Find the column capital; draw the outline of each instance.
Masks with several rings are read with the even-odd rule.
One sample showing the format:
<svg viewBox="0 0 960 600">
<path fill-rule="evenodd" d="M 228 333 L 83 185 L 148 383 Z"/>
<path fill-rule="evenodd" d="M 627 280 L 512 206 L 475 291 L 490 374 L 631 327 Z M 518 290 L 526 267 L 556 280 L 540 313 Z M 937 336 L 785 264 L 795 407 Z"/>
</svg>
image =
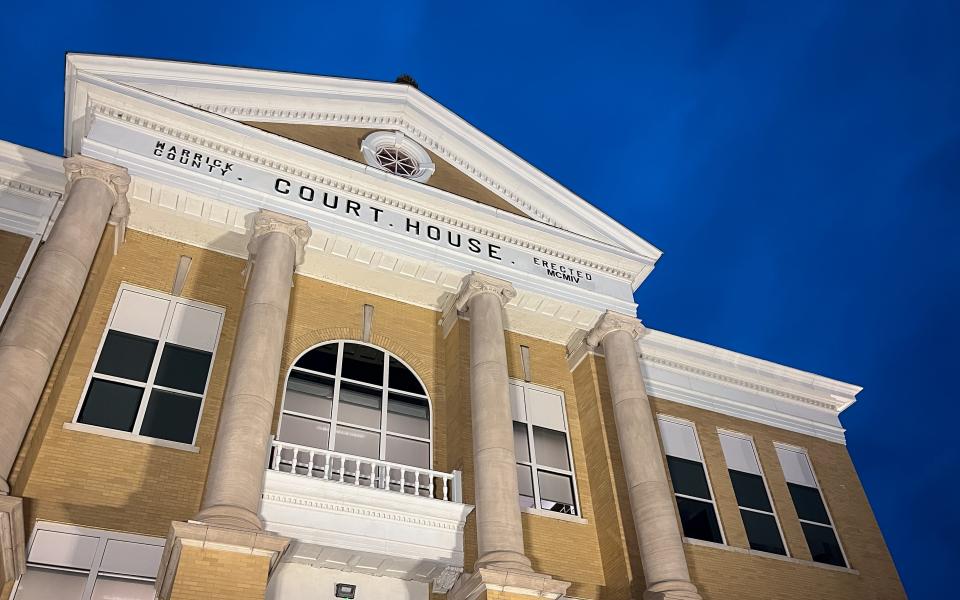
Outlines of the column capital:
<svg viewBox="0 0 960 600">
<path fill-rule="evenodd" d="M 85 178 L 97 179 L 105 184 L 115 196 L 114 213 L 119 218 L 124 218 L 129 215 L 129 206 L 126 196 L 131 180 L 126 168 L 99 160 L 80 155 L 76 155 L 64 159 L 63 163 L 67 181 L 67 190 L 76 181 Z"/>
<path fill-rule="evenodd" d="M 302 264 L 304 257 L 305 247 L 312 234 L 312 230 L 305 220 L 293 217 L 265 209 L 261 209 L 255 216 L 252 236 L 248 246 L 249 257 L 254 258 L 258 250 L 260 242 L 265 235 L 276 232 L 285 234 L 294 242 L 296 249 L 296 256 L 295 265 Z"/>
<path fill-rule="evenodd" d="M 457 296 L 455 304 L 457 310 L 462 311 L 466 309 L 469 302 L 472 298 L 482 293 L 490 293 L 495 295 L 499 298 L 501 305 L 505 305 L 518 294 L 510 282 L 477 272 L 474 272 L 464 278 Z"/>
<path fill-rule="evenodd" d="M 595 347 L 599 346 L 605 336 L 614 331 L 626 331 L 635 339 L 639 338 L 644 330 L 640 320 L 636 317 L 607 310 L 599 319 L 592 329 L 588 332 L 585 338 L 585 343 L 590 347 Z"/>
</svg>

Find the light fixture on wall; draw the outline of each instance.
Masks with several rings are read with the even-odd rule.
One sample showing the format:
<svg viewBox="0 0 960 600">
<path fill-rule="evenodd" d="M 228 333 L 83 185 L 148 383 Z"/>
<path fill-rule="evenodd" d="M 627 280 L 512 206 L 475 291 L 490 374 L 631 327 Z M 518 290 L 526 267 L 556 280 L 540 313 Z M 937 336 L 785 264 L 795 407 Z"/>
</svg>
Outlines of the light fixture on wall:
<svg viewBox="0 0 960 600">
<path fill-rule="evenodd" d="M 355 597 L 357 586 L 353 584 L 337 583 L 335 586 L 335 598 L 353 600 Z"/>
</svg>

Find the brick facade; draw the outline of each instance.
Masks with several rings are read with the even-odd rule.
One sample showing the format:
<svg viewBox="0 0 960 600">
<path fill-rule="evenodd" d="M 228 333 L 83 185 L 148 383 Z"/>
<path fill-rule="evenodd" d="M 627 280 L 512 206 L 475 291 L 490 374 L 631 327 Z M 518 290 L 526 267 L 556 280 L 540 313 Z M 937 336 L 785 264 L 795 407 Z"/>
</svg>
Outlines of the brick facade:
<svg viewBox="0 0 960 600">
<path fill-rule="evenodd" d="M 82 297 L 11 477 L 13 494 L 24 497 L 28 532 L 37 519 L 165 537 L 172 521 L 190 520 L 199 509 L 242 303 L 245 260 L 131 230 L 116 257 L 112 252 L 112 230 L 108 228 Z M 905 598 L 898 576 L 844 445 L 675 403 L 652 400 L 655 411 L 695 422 L 729 547 L 686 544 L 691 574 L 705 599 Z M 227 308 L 194 452 L 64 429 L 73 419 L 121 281 L 167 292 L 171 289 L 180 255 L 194 259 L 182 296 Z M 524 546 L 536 570 L 570 582 L 569 596 L 596 599 L 639 597 L 644 588 L 603 361 L 590 354 L 570 372 L 565 346 L 507 331 L 506 340 L 509 376 L 523 379 L 519 346 L 530 347 L 532 383 L 563 390 L 583 522 L 523 513 Z M 463 470 L 464 502 L 472 503 L 474 478 L 469 396 L 469 320 L 459 320 L 444 338 L 436 311 L 297 275 L 292 292 L 273 432 L 277 426 L 286 370 L 302 352 L 329 339 L 360 339 L 364 303 L 375 307 L 371 342 L 401 357 L 422 377 L 432 402 L 434 470 Z M 718 427 L 753 435 L 792 559 L 763 556 L 746 551 L 748 546 L 716 433 Z M 812 563 L 773 448 L 775 440 L 807 448 L 852 569 L 835 569 Z M 268 559 L 185 547 L 172 593 L 175 599 L 264 597 Z M 465 535 L 467 572 L 476 560 L 476 530 L 471 516 Z M 487 598 L 507 599 L 514 596 L 490 593 Z"/>
</svg>

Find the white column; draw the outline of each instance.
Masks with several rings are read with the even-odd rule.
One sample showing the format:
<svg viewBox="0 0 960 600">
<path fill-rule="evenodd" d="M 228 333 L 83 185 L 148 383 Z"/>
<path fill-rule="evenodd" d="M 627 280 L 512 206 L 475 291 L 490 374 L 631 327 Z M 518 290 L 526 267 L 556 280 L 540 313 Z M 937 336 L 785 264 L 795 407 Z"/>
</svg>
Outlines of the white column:
<svg viewBox="0 0 960 600">
<path fill-rule="evenodd" d="M 263 526 L 259 513 L 263 488 L 264 472 L 281 364 L 281 358 L 294 270 L 302 261 L 305 245 L 312 232 L 305 221 L 262 209 L 256 216 L 253 235 L 248 247 L 250 255 L 249 274 L 242 312 L 239 322 L 221 415 L 200 512 L 195 519 L 209 524 L 260 530 Z"/>
<path fill-rule="evenodd" d="M 510 283 L 485 275 L 474 273 L 464 280 L 457 302 L 457 309 L 466 312 L 470 319 L 470 394 L 474 455 L 475 489 L 478 548 L 477 567 L 493 567 L 516 571 L 531 571 L 530 562 L 524 552 L 517 477 L 502 310 L 504 305 L 517 294 Z"/>
<path fill-rule="evenodd" d="M 644 329 L 637 318 L 607 311 L 586 337 L 586 345 L 594 347 L 602 344 L 613 407 L 615 421 L 633 518 L 639 543 L 643 570 L 647 588 L 643 598 L 650 600 L 701 600 L 696 587 L 690 580 L 672 494 L 667 477 L 665 463 L 658 439 L 657 426 L 646 392 L 635 341 Z"/>
<path fill-rule="evenodd" d="M 0 332 L 0 465 L 0 495 L 9 493 L 8 477 L 40 398 L 79 300 L 102 236 L 111 214 L 123 220 L 129 212 L 126 195 L 130 180 L 125 168 L 81 156 L 76 156 L 63 161 L 68 180 L 64 205 L 46 241 L 39 250 Z"/>
</svg>

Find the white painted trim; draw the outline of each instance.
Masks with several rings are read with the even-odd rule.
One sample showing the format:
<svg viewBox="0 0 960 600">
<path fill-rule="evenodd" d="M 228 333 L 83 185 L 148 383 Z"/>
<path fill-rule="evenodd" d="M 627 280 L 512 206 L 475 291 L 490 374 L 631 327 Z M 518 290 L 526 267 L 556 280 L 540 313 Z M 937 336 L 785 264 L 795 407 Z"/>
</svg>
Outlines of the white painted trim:
<svg viewBox="0 0 960 600">
<path fill-rule="evenodd" d="M 426 183 L 435 171 L 435 166 L 426 150 L 401 132 L 389 131 L 377 131 L 367 135 L 362 141 L 360 149 L 363 156 L 368 165 L 389 172 L 380 163 L 376 155 L 378 150 L 385 147 L 394 148 L 409 155 L 417 164 L 417 171 L 412 175 L 406 176 L 394 174 L 401 177 L 422 183 Z"/>
<path fill-rule="evenodd" d="M 234 119 L 244 118 L 242 112 L 249 109 L 248 119 L 262 118 L 265 103 L 282 112 L 282 105 L 291 100 L 313 110 L 318 106 L 351 106 L 356 122 L 339 121 L 344 125 L 400 128 L 463 170 L 525 211 L 543 219 L 553 217 L 561 228 L 585 231 L 589 237 L 604 237 L 639 254 L 659 259 L 660 251 L 523 160 L 420 91 L 405 85 L 254 70 L 188 63 L 92 55 L 67 54 L 67 64 L 65 148 L 75 143 L 75 112 L 85 104 L 82 93 L 77 95 L 78 80 L 89 77 L 111 80 L 130 88 L 138 88 L 213 112 L 222 112 Z M 221 110 L 220 106 L 241 100 L 244 105 L 233 110 Z M 267 104 L 259 94 L 269 94 L 272 100 Z"/>
<path fill-rule="evenodd" d="M 194 453 L 199 453 L 199 446 L 188 444 L 121 431 L 82 423 L 70 422 L 63 422 L 63 429 L 93 434 L 111 438 L 135 442 Z"/>
<path fill-rule="evenodd" d="M 584 525 L 589 523 L 588 520 L 580 516 L 573 515 L 529 507 L 521 507 L 521 512 L 540 517 L 551 518 L 578 524 Z"/>
</svg>

